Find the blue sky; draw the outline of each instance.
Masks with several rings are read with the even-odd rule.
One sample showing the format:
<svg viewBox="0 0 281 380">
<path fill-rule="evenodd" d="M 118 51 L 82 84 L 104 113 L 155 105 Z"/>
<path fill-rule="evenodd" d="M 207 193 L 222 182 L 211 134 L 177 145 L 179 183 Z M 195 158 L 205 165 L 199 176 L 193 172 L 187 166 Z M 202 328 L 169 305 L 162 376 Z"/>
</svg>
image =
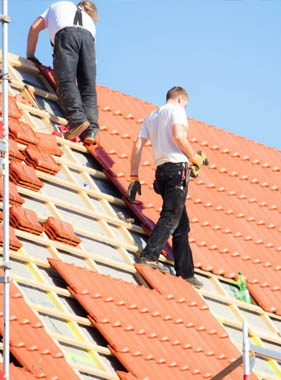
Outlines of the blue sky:
<svg viewBox="0 0 281 380">
<path fill-rule="evenodd" d="M 159 105 L 164 104 L 166 91 L 175 84 L 185 87 L 189 92 L 190 100 L 187 112 L 189 116 L 281 150 L 281 21 L 281 0 L 95 0 L 101 20 L 97 23 L 97 42 L 96 46 L 98 65 L 97 83 Z M 27 35 L 30 24 L 54 1 L 44 0 L 9 0 L 9 15 L 12 19 L 9 29 L 9 51 L 18 55 L 25 56 Z M 44 64 L 52 65 L 51 52 L 47 30 L 40 33 L 36 55 Z"/>
</svg>

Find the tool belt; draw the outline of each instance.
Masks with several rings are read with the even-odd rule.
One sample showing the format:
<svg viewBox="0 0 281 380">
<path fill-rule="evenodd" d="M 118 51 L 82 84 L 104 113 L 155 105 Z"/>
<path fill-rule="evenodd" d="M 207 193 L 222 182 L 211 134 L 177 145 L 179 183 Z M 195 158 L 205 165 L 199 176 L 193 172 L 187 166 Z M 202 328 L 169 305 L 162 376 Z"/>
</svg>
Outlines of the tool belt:
<svg viewBox="0 0 281 380">
<path fill-rule="evenodd" d="M 188 162 L 172 163 L 174 162 L 167 162 L 163 164 L 158 166 L 157 169 L 160 168 L 166 167 L 167 168 L 176 168 L 181 169 L 182 176 L 181 178 L 182 186 L 186 186 L 188 182 L 189 178 L 188 169 Z M 160 192 L 158 184 L 156 178 L 153 183 L 153 187 L 154 191 L 158 194 L 160 194 Z"/>
<path fill-rule="evenodd" d="M 188 162 L 183 162 L 175 163 L 171 162 L 167 162 L 163 164 L 158 166 L 159 167 L 164 167 L 162 166 L 171 167 L 178 167 L 185 168 L 185 170 L 188 166 Z"/>
</svg>

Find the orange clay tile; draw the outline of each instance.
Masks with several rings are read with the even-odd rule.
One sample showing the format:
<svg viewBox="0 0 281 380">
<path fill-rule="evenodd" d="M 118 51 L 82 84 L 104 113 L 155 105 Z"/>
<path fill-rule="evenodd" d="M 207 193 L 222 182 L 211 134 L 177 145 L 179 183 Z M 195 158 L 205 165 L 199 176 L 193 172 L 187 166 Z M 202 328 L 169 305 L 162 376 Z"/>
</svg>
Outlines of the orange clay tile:
<svg viewBox="0 0 281 380">
<path fill-rule="evenodd" d="M 28 124 L 16 119 L 9 118 L 9 137 L 18 142 L 24 144 L 30 144 L 34 145 L 38 144 L 39 140 L 36 134 L 36 133 Z"/>
<path fill-rule="evenodd" d="M 13 205 L 10 209 L 10 225 L 15 228 L 29 232 L 34 234 L 39 235 L 44 231 L 43 226 L 39 223 L 38 218 L 36 214 L 33 210 L 26 209 L 18 205 Z"/>
<path fill-rule="evenodd" d="M 9 246 L 11 250 L 17 251 L 22 247 L 22 243 L 16 237 L 14 229 L 10 226 L 9 227 Z M 0 247 L 3 247 L 3 222 L 1 222 L 0 225 Z"/>
<path fill-rule="evenodd" d="M 17 144 L 14 140 L 10 139 L 9 140 L 9 156 L 10 160 L 15 160 L 20 161 L 18 162 L 24 161 L 24 155 L 22 154 L 18 148 Z"/>
<path fill-rule="evenodd" d="M 8 99 L 8 114 L 10 118 L 16 119 L 20 119 L 22 115 L 16 103 L 16 97 L 9 96 Z M 0 94 L 0 115 L 2 115 L 2 91 Z"/>
<path fill-rule="evenodd" d="M 9 183 L 9 197 L 10 205 L 16 204 L 20 205 L 24 203 L 24 199 L 20 196 L 18 192 L 17 187 L 14 183 L 10 182 Z M 3 199 L 3 182 L 2 175 L 0 172 L 0 201 L 4 200 Z"/>
<path fill-rule="evenodd" d="M 67 363 L 62 353 L 58 347 L 49 336 L 46 332 L 41 322 L 24 300 L 23 296 L 13 283 L 11 283 L 10 292 L 10 349 L 12 354 L 25 369 L 29 371 L 37 378 L 62 380 L 67 379 L 74 380 L 78 380 L 78 377 Z M 1 285 L 1 292 L 0 297 L 1 301 L 0 312 L 0 332 L 3 336 L 3 288 Z M 26 380 L 33 379 L 30 375 Z"/>
<path fill-rule="evenodd" d="M 52 217 L 48 217 L 43 224 L 44 230 L 50 239 L 60 241 L 70 245 L 75 246 L 79 245 L 81 241 L 81 239 L 75 235 L 74 230 L 71 224 L 66 222 L 62 221 L 59 219 Z"/>
<path fill-rule="evenodd" d="M 120 371 L 115 372 L 117 373 L 121 380 L 138 380 L 137 378 L 130 373 L 127 373 Z"/>
<path fill-rule="evenodd" d="M 103 335 L 108 342 L 113 353 L 130 373 L 140 379 L 158 379 L 160 372 L 162 377 L 172 379 L 186 379 L 187 374 L 198 374 L 198 379 L 209 379 L 238 357 L 239 353 L 230 341 L 227 333 L 215 319 L 209 311 L 208 307 L 187 282 L 168 274 L 164 275 L 138 265 L 138 270 L 151 280 L 152 285 L 164 289 L 162 295 L 157 290 L 153 290 L 81 268 L 55 259 L 49 259 L 49 263 L 57 270 L 69 286 L 69 290 L 76 299 L 87 312 L 92 323 Z M 229 379 L 237 379 L 237 372 L 242 376 L 242 371 L 240 367 Z"/>
<path fill-rule="evenodd" d="M 10 365 L 9 369 L 10 371 L 10 378 L 13 380 L 36 380 L 36 379 L 31 372 L 28 371 L 23 368 L 16 367 L 15 365 L 11 364 Z M 3 371 L 0 370 L 0 380 L 4 380 L 4 375 Z"/>
<path fill-rule="evenodd" d="M 234 279 L 238 271 L 243 271 L 249 281 L 248 285 L 252 295 L 261 307 L 274 312 L 280 315 L 281 293 L 280 259 L 281 245 L 281 203 L 280 190 L 281 152 L 278 150 L 193 119 L 189 119 L 189 138 L 194 150 L 204 150 L 209 159 L 210 165 L 201 169 L 198 179 L 190 179 L 189 192 L 186 204 L 191 224 L 190 240 L 193 251 L 195 267 Z M 155 171 L 151 143 L 146 142 L 143 152 L 139 175 L 142 186 L 142 195 L 134 202 L 127 201 L 126 197 L 129 181 L 130 157 L 133 144 L 143 120 L 157 106 L 101 86 L 97 86 L 100 130 L 97 139 L 98 145 L 89 147 L 89 151 L 102 165 L 105 173 L 112 182 L 121 192 L 126 203 L 140 220 L 145 231 L 150 233 L 159 216 L 162 204 L 160 196 L 154 193 L 152 186 Z M 42 67 L 41 70 L 54 86 L 55 85 L 50 68 Z M 166 244 L 165 251 L 168 256 L 172 258 L 172 249 Z"/>
<path fill-rule="evenodd" d="M 16 184 L 34 191 L 39 191 L 40 189 L 44 184 L 44 183 L 40 181 L 36 174 L 36 170 L 32 167 L 16 161 L 12 161 L 10 164 L 10 168 L 9 175 L 11 180 Z"/>
<path fill-rule="evenodd" d="M 23 152 L 25 159 L 26 164 L 33 167 L 37 170 L 39 170 L 47 173 L 53 175 L 57 174 L 60 170 L 61 168 L 60 164 L 57 164 L 53 157 L 48 153 L 42 151 L 41 147 L 27 147 Z"/>
<path fill-rule="evenodd" d="M 63 152 L 62 151 L 57 143 L 56 139 L 54 135 L 46 134 L 48 133 L 37 132 L 37 136 L 39 140 L 37 147 L 42 151 L 46 153 L 55 155 L 56 156 L 62 156 Z"/>
</svg>

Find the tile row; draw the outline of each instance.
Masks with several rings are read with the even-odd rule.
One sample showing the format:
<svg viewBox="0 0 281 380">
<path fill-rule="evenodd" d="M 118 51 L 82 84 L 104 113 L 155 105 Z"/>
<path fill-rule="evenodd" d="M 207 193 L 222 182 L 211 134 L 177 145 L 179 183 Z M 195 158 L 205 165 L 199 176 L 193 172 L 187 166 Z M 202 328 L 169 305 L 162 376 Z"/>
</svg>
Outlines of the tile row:
<svg viewBox="0 0 281 380">
<path fill-rule="evenodd" d="M 210 378 L 233 360 L 238 357 L 239 353 L 232 344 L 226 332 L 210 313 L 206 304 L 186 282 L 166 274 L 161 281 L 169 287 L 177 280 L 179 282 L 173 294 L 160 295 L 158 291 L 152 290 L 103 275 L 53 259 L 49 259 L 50 264 L 57 270 L 69 286 L 69 290 L 87 312 L 91 321 L 107 340 L 113 353 L 131 373 L 139 378 L 155 379 L 161 375 L 165 374 L 167 378 L 183 379 L 187 375 L 186 371 L 199 375 L 203 378 Z M 181 289 L 181 294 L 177 294 L 177 289 Z"/>
</svg>

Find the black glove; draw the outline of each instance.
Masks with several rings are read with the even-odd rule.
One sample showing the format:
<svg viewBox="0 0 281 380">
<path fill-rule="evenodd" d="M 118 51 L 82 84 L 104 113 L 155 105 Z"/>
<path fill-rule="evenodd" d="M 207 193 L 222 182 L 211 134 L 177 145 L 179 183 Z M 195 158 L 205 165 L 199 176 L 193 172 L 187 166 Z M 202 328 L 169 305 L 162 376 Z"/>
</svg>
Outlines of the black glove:
<svg viewBox="0 0 281 380">
<path fill-rule="evenodd" d="M 38 65 L 42 65 L 42 63 L 34 56 L 28 56 L 27 59 L 33 62 Z"/>
<path fill-rule="evenodd" d="M 140 196 L 141 194 L 141 185 L 139 181 L 137 176 L 131 176 L 131 180 L 130 184 L 128 188 L 128 199 L 132 201 L 135 201 L 136 195 L 137 192 Z"/>
</svg>

